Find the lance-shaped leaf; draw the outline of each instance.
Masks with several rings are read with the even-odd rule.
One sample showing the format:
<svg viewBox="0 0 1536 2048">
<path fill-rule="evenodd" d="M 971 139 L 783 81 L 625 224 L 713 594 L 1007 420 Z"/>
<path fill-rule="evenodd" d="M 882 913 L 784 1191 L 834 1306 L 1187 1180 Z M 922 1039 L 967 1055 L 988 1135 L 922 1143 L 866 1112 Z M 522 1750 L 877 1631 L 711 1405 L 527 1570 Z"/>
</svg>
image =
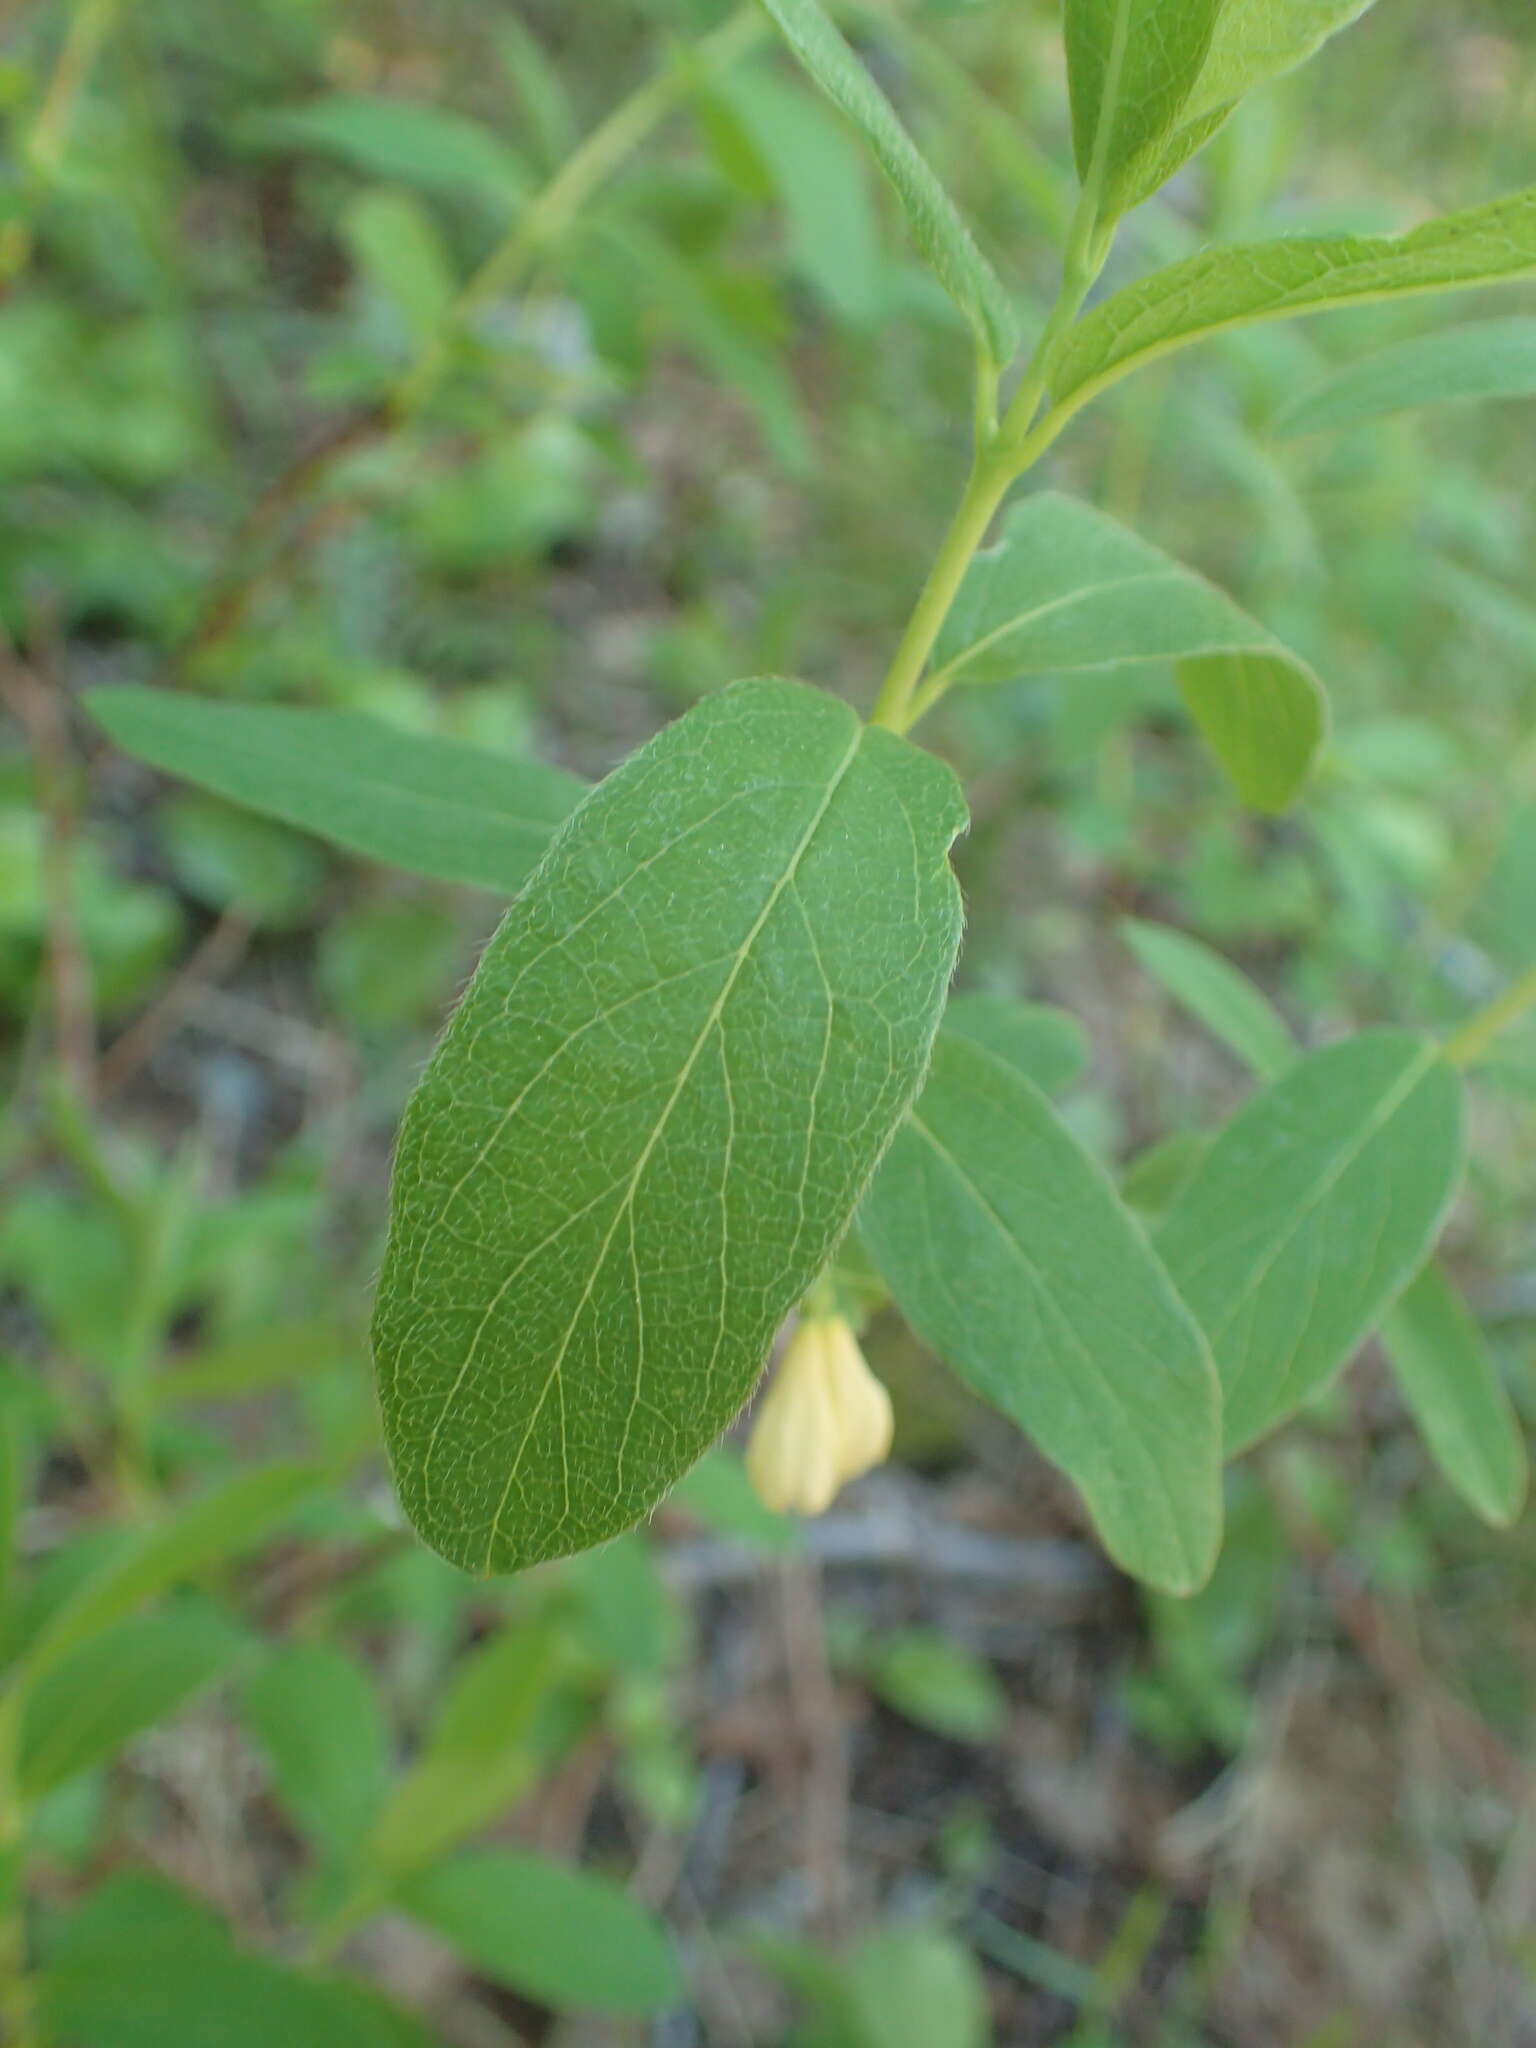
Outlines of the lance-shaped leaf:
<svg viewBox="0 0 1536 2048">
<path fill-rule="evenodd" d="M 1518 1517 L 1528 1489 L 1527 1458 L 1519 1424 L 1478 1323 L 1453 1283 L 1435 1266 L 1428 1267 L 1404 1294 L 1383 1324 L 1382 1337 L 1400 1387 L 1433 1456 L 1447 1478 L 1483 1518 L 1497 1526 L 1507 1526 Z"/>
<path fill-rule="evenodd" d="M 1461 1083 L 1433 1044 L 1407 1031 L 1375 1031 L 1307 1055 L 1244 1107 L 1182 1186 L 1157 1234 L 1157 1249 L 1211 1342 L 1224 1387 L 1228 1450 L 1238 1452 L 1291 1414 L 1326 1384 L 1376 1325 L 1429 1255 L 1461 1179 L 1464 1155 Z"/>
<path fill-rule="evenodd" d="M 1207 60 L 1223 0 L 1067 0 L 1064 17 L 1075 160 L 1083 183 L 1096 179 L 1100 220 L 1114 220 L 1161 182 L 1149 168 L 1162 160 Z"/>
<path fill-rule="evenodd" d="M 150 765 L 344 848 L 419 874 L 515 894 L 541 855 L 556 825 L 573 809 L 586 788 L 577 778 L 552 767 L 397 728 L 361 715 L 317 709 L 225 703 L 167 690 L 132 686 L 90 691 L 86 706 L 117 745 Z"/>
<path fill-rule="evenodd" d="M 1481 286 L 1536 273 L 1536 186 L 1482 206 L 1442 217 L 1399 236 L 1306 236 L 1208 249 L 1115 293 L 1072 329 L 1053 366 L 1052 397 L 1057 419 L 1071 416 L 1099 393 L 1133 371 L 1205 338 L 1253 324 L 1399 296 Z"/>
<path fill-rule="evenodd" d="M 1170 927 L 1128 919 L 1121 930 L 1140 964 L 1261 1079 L 1274 1080 L 1296 1060 L 1297 1046 L 1287 1025 L 1259 987 L 1206 944 Z"/>
<path fill-rule="evenodd" d="M 1265 812 L 1285 809 L 1303 782 L 1326 735 L 1327 709 L 1323 688 L 1310 668 L 1220 590 L 1104 514 L 1057 493 L 1039 493 L 1021 502 L 1009 516 L 998 545 L 975 558 L 938 645 L 933 690 L 951 681 L 985 683 L 1154 662 L 1175 664 L 1184 702 L 1244 800 Z"/>
<path fill-rule="evenodd" d="M 1514 317 L 1469 324 L 1407 339 L 1340 368 L 1299 395 L 1274 421 L 1274 432 L 1289 437 L 1351 427 L 1408 410 L 1441 404 L 1536 395 L 1536 318 Z"/>
<path fill-rule="evenodd" d="M 920 252 L 966 318 L 988 358 L 1000 368 L 1010 363 L 1018 347 L 1018 323 L 1010 298 L 946 190 L 912 140 L 886 96 L 851 49 L 818 0 L 762 0 L 790 48 L 813 81 L 863 135 L 897 193 Z"/>
<path fill-rule="evenodd" d="M 971 1041 L 942 1034 L 930 1077 L 862 1206 L 859 1227 L 901 1310 L 917 1333 L 974 1389 L 1017 1423 L 1080 1488 L 1107 1548 L 1125 1569 L 1165 1590 L 1187 1594 L 1207 1576 L 1220 1541 L 1220 1389 L 1201 1331 L 1106 1177 L 1027 1078 Z"/>
<path fill-rule="evenodd" d="M 961 905 L 945 855 L 965 816 L 953 775 L 937 761 L 806 686 L 769 679 L 740 685 L 694 710 L 619 769 L 577 811 L 499 930 L 403 1121 L 374 1334 L 386 1437 L 403 1503 L 422 1536 L 454 1561 L 477 1570 L 510 1569 L 588 1546 L 636 1522 L 704 1450 L 745 1401 L 779 1323 L 823 1268 L 923 1075 L 958 944 Z"/>
</svg>

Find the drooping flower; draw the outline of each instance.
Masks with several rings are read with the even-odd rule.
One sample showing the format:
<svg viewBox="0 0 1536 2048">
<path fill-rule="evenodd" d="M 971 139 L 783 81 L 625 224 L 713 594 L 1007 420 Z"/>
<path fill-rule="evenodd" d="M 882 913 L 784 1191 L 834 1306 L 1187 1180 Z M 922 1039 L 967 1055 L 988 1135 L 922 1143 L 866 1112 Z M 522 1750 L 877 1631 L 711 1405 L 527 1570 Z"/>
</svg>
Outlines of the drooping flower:
<svg viewBox="0 0 1536 2048">
<path fill-rule="evenodd" d="M 746 1456 L 748 1474 L 761 1499 L 773 1511 L 814 1515 L 825 1511 L 843 1485 L 884 1461 L 890 1452 L 894 1420 L 889 1395 L 868 1367 L 849 1322 L 839 1315 L 818 1315 L 805 1318 L 793 1334 L 754 1422 Z"/>
</svg>

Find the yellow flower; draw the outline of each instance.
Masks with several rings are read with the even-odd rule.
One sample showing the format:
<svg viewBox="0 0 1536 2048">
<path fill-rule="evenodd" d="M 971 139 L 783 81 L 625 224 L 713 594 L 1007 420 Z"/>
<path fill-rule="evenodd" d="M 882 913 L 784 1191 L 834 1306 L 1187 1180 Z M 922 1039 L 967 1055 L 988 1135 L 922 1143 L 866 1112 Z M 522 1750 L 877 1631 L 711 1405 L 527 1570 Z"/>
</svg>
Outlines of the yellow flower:
<svg viewBox="0 0 1536 2048">
<path fill-rule="evenodd" d="M 867 1366 L 850 1324 L 840 1316 L 813 1316 L 802 1321 L 792 1337 L 753 1424 L 746 1457 L 747 1471 L 760 1498 L 774 1512 L 823 1513 L 844 1484 L 884 1461 L 892 1447 L 893 1419 L 889 1395 Z"/>
</svg>

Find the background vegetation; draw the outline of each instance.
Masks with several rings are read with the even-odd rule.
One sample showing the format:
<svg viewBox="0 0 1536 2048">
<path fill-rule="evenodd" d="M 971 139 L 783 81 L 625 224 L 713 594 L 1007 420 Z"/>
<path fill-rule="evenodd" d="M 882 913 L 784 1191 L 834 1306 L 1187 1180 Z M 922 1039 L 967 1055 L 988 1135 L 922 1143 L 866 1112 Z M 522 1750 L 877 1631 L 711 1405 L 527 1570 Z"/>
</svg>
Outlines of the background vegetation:
<svg viewBox="0 0 1536 2048">
<path fill-rule="evenodd" d="M 1232 1480 L 1228 1549 L 1210 1590 L 1187 1604 L 1137 1595 L 1102 1562 L 1063 1483 L 877 1319 L 868 1348 L 898 1396 L 900 1461 L 804 1528 L 758 1509 L 729 1446 L 707 1460 L 645 1534 L 508 1584 L 466 1580 L 408 1537 L 383 1474 L 363 1334 L 392 1128 L 434 1033 L 498 913 L 488 894 L 406 879 L 132 766 L 74 708 L 87 687 L 149 681 L 247 700 L 343 708 L 600 774 L 682 707 L 739 674 L 799 673 L 868 703 L 965 469 L 964 339 L 854 143 L 755 26 L 709 1 L 81 0 L 12 21 L 0 81 L 13 152 L 0 227 L 0 613 L 8 634 L 0 744 L 0 1470 L 5 2039 L 95 2048 L 634 2042 L 932 2048 L 997 2043 L 1515 2043 L 1536 2038 L 1536 1844 L 1524 1751 L 1536 1662 L 1531 1523 L 1490 1533 L 1433 1471 L 1376 1356 Z M 956 698 L 931 734 L 970 785 L 967 984 L 1062 1004 L 1085 1023 L 1093 1054 L 1067 1099 L 1074 1124 L 1153 1208 L 1171 1156 L 1147 1140 L 1214 1122 L 1251 1084 L 1150 973 L 1124 921 L 1178 924 L 1248 967 L 1312 1044 L 1373 1022 L 1447 1028 L 1536 961 L 1536 533 L 1530 401 L 1291 433 L 1284 412 L 1334 364 L 1447 320 L 1432 301 L 1235 338 L 1128 386 L 1048 460 L 1045 481 L 1078 491 L 1213 576 L 1330 678 L 1338 725 L 1324 776 L 1283 823 L 1239 813 L 1176 714 L 1170 678 L 1143 668 Z M 1205 158 L 1128 223 L 1113 278 L 1216 238 L 1321 226 L 1392 227 L 1532 181 L 1536 41 L 1524 0 L 1385 0 L 1316 65 L 1250 103 Z M 1071 180 L 1057 11 L 1044 0 L 857 8 L 862 48 L 993 245 L 1048 303 Z M 1510 1035 L 1480 1089 L 1474 1177 L 1447 1246 L 1526 1419 L 1536 1418 L 1536 1033 Z M 1536 313 L 1528 287 L 1465 313 Z"/>
</svg>

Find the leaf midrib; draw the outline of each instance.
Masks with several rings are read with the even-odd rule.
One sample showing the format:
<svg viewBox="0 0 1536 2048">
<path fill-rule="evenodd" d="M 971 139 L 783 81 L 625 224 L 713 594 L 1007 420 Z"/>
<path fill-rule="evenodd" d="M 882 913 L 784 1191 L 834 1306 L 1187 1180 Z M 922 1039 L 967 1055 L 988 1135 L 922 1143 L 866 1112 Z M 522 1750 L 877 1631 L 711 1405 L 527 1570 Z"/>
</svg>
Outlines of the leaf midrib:
<svg viewBox="0 0 1536 2048">
<path fill-rule="evenodd" d="M 719 1027 L 728 1001 L 760 935 L 795 878 L 864 742 L 865 727 L 856 723 L 851 741 L 810 821 L 736 953 L 721 988 L 683 1064 L 675 1086 L 639 1156 L 569 1320 L 556 1355 L 512 1461 L 506 1484 L 492 1518 L 483 1569 L 488 1572 L 501 1531 L 501 1521 L 550 1390 L 561 1384 L 564 1359 L 611 1248 L 621 1220 L 629 1214 L 642 1177 L 711 1035 Z M 470 1363 L 493 1314 L 510 1282 L 510 1278 L 494 1294 L 467 1350 L 466 1365 Z M 568 1459 L 563 1419 L 561 1439 L 566 1511 L 569 1515 Z M 637 1355 L 637 1377 L 643 1369 L 643 1357 Z"/>
</svg>

